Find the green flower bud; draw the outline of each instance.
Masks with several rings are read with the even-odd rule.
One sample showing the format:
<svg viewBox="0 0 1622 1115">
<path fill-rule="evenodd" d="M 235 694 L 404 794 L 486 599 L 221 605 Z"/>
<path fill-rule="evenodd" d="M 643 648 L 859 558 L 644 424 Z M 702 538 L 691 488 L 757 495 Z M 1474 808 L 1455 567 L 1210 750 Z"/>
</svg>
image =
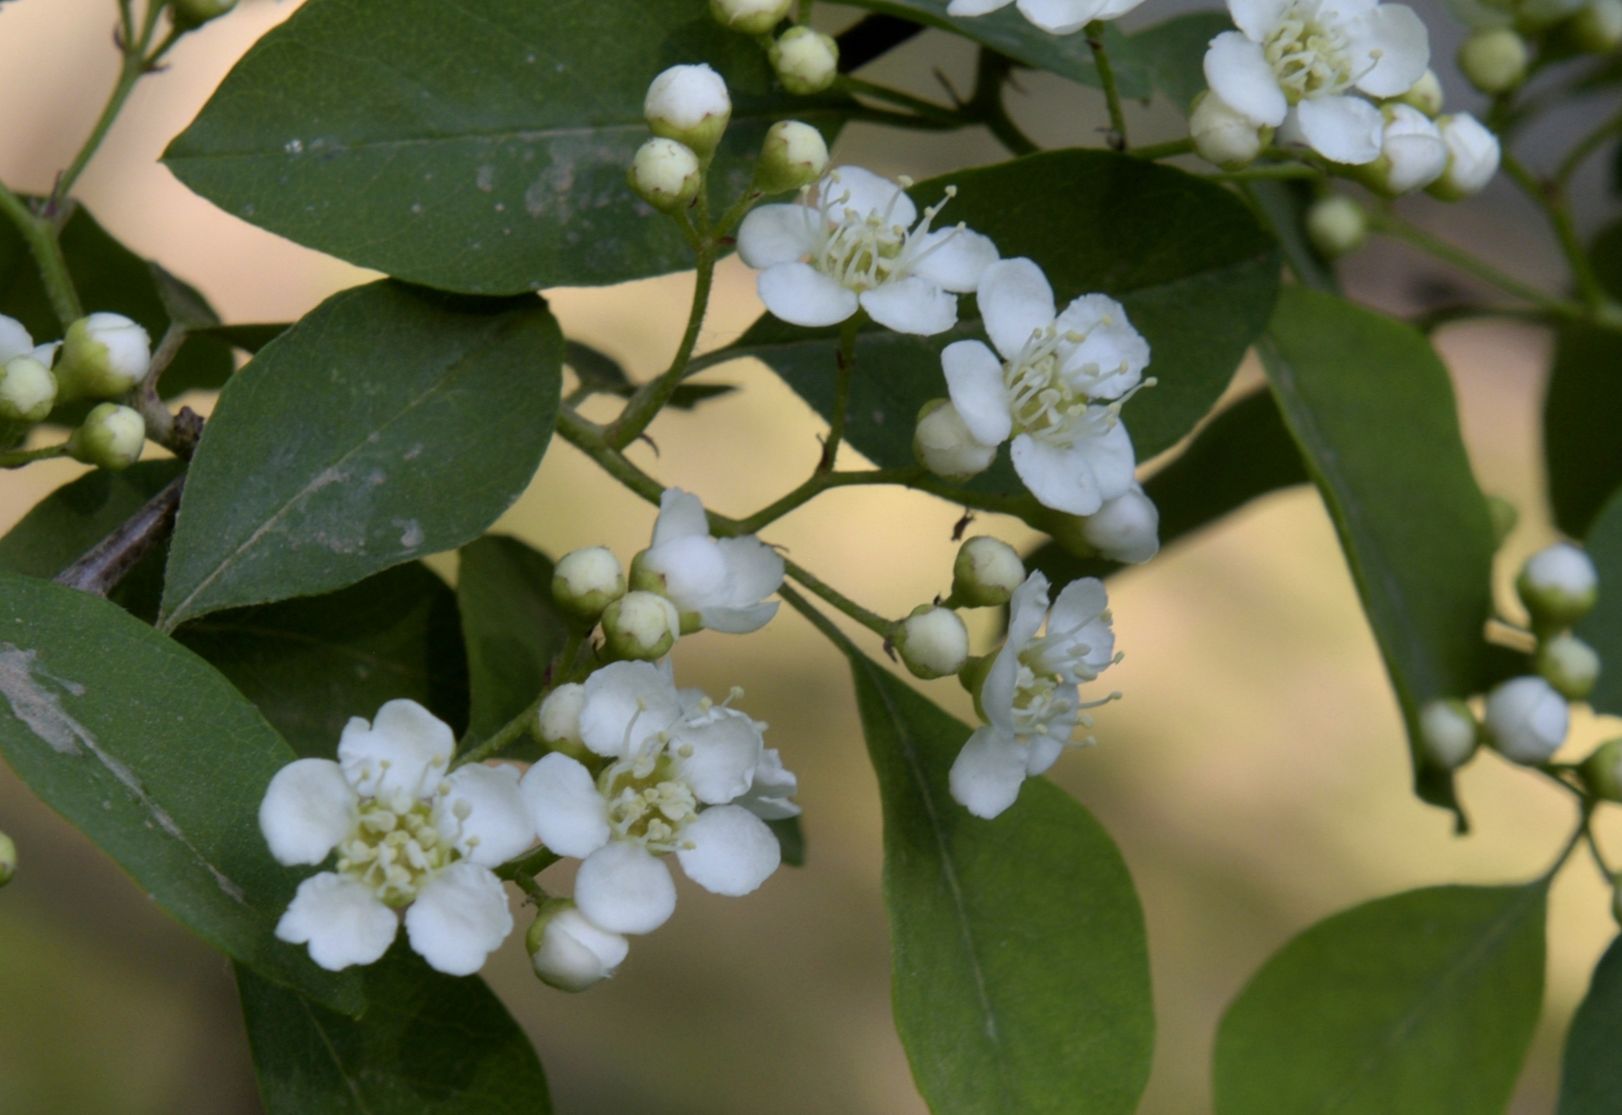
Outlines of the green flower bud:
<svg viewBox="0 0 1622 1115">
<path fill-rule="evenodd" d="M 145 440 L 145 424 L 139 413 L 128 407 L 111 403 L 101 403 L 91 410 L 80 427 L 71 436 L 68 443 L 68 455 L 80 462 L 115 471 L 131 466 L 140 458 Z"/>
<path fill-rule="evenodd" d="M 1475 752 L 1480 741 L 1481 728 L 1465 702 L 1454 699 L 1441 699 L 1429 702 L 1421 709 L 1419 719 L 1420 741 L 1424 757 L 1432 766 L 1446 770 L 1456 769 L 1469 760 Z"/>
<path fill-rule="evenodd" d="M 1409 90 L 1396 99 L 1432 117 L 1439 114 L 1444 104 L 1444 93 L 1438 77 L 1433 70 L 1427 69 Z"/>
<path fill-rule="evenodd" d="M 784 89 L 794 95 L 810 95 L 824 91 L 833 84 L 838 75 L 838 47 L 833 37 L 804 26 L 796 26 L 786 31 L 773 43 L 768 52 L 771 65 Z"/>
<path fill-rule="evenodd" d="M 172 13 L 176 26 L 189 30 L 227 14 L 235 8 L 238 0 L 172 0 Z"/>
<path fill-rule="evenodd" d="M 1602 743 L 1580 766 L 1580 775 L 1589 792 L 1596 797 L 1607 801 L 1622 802 L 1622 737 Z"/>
<path fill-rule="evenodd" d="M 968 659 L 968 634 L 962 619 L 951 609 L 930 605 L 921 605 L 897 626 L 890 640 L 909 671 L 920 679 L 931 680 L 955 674 L 962 669 Z"/>
<path fill-rule="evenodd" d="M 729 122 L 731 109 L 729 93 L 722 77 L 707 64 L 672 66 L 659 74 L 650 85 L 644 103 L 645 119 L 655 135 L 679 141 L 701 157 L 707 157 L 715 150 Z"/>
<path fill-rule="evenodd" d="M 999 606 L 1007 603 L 1015 589 L 1025 580 L 1026 572 L 1022 559 L 1014 548 L 1001 540 L 988 536 L 977 536 L 964 541 L 954 561 L 952 599 L 959 604 L 972 607 Z"/>
<path fill-rule="evenodd" d="M 587 751 L 580 737 L 580 716 L 584 703 L 584 686 L 578 683 L 566 683 L 556 687 L 543 699 L 536 713 L 535 735 L 548 749 L 579 759 L 586 755 Z"/>
<path fill-rule="evenodd" d="M 570 552 L 557 562 L 551 586 L 553 600 L 562 610 L 584 621 L 595 622 L 609 603 L 625 594 L 627 586 L 625 574 L 616 557 L 604 547 L 589 547 Z"/>
<path fill-rule="evenodd" d="M 150 339 L 144 328 L 127 317 L 112 313 L 94 313 L 75 322 L 68 329 L 55 366 L 59 401 L 115 398 L 128 392 L 146 378 L 150 365 Z"/>
<path fill-rule="evenodd" d="M 1570 21 L 1568 32 L 1571 42 L 1579 50 L 1596 54 L 1609 53 L 1622 43 L 1622 0 L 1591 0 Z"/>
<path fill-rule="evenodd" d="M 36 423 L 48 417 L 56 400 L 57 390 L 56 379 L 47 366 L 29 354 L 13 358 L 0 366 L 0 418 L 26 423 Z"/>
<path fill-rule="evenodd" d="M 1466 78 L 1478 89 L 1487 94 L 1503 93 L 1519 85 L 1525 78 L 1530 57 L 1528 44 L 1520 34 L 1511 28 L 1502 27 L 1482 30 L 1471 35 L 1460 49 L 1457 61 Z"/>
<path fill-rule="evenodd" d="M 0 831 L 0 886 L 6 885 L 14 876 L 17 864 L 17 855 L 14 841 L 6 834 Z"/>
<path fill-rule="evenodd" d="M 1318 199 L 1308 208 L 1304 221 L 1307 234 L 1314 247 L 1327 259 L 1336 259 L 1359 249 L 1367 240 L 1369 228 L 1366 212 L 1356 201 L 1344 195 L 1337 194 Z"/>
<path fill-rule="evenodd" d="M 1563 696 L 1572 701 L 1584 700 L 1591 693 L 1599 675 L 1601 664 L 1599 655 L 1589 644 L 1569 633 L 1565 632 L 1540 641 L 1534 659 L 1534 669 Z"/>
<path fill-rule="evenodd" d="M 1560 542 L 1549 546 L 1528 558 L 1516 580 L 1517 592 L 1532 618 L 1534 628 L 1540 632 L 1553 631 L 1569 627 L 1591 611 L 1597 601 L 1598 575 L 1591 559 L 1582 549 L 1569 543 Z"/>
<path fill-rule="evenodd" d="M 1202 159 L 1228 170 L 1239 170 L 1253 162 L 1271 140 L 1274 128 L 1259 125 L 1230 106 L 1214 93 L 1208 90 L 1198 95 L 1193 102 L 1189 119 L 1190 135 L 1196 151 Z"/>
<path fill-rule="evenodd" d="M 762 192 L 770 194 L 796 190 L 818 180 L 827 166 L 829 154 L 825 140 L 816 128 L 798 121 L 778 121 L 768 130 L 754 176 L 754 183 Z"/>
<path fill-rule="evenodd" d="M 549 986 L 568 992 L 582 991 L 611 976 L 628 955 L 628 942 L 623 936 L 601 929 L 580 913 L 572 901 L 553 899 L 542 904 L 536 919 L 527 932 L 525 942 L 535 975 Z"/>
<path fill-rule="evenodd" d="M 702 185 L 703 175 L 698 157 L 690 148 L 672 138 L 656 137 L 645 142 L 637 151 L 628 175 L 630 186 L 638 196 L 659 211 L 669 213 L 685 208 L 693 201 Z"/>
<path fill-rule="evenodd" d="M 919 412 L 913 445 L 916 460 L 932 473 L 953 480 L 965 480 L 983 471 L 990 466 L 996 455 L 997 447 L 984 445 L 974 438 L 956 408 L 946 399 L 936 399 L 925 403 Z"/>
<path fill-rule="evenodd" d="M 655 593 L 633 590 L 608 605 L 602 616 L 602 624 L 607 648 L 616 658 L 634 660 L 657 660 L 669 652 L 680 633 L 681 623 L 676 607 L 664 597 Z"/>
<path fill-rule="evenodd" d="M 749 35 L 767 35 L 787 16 L 793 0 L 710 0 L 709 8 L 712 17 L 724 27 Z"/>
</svg>

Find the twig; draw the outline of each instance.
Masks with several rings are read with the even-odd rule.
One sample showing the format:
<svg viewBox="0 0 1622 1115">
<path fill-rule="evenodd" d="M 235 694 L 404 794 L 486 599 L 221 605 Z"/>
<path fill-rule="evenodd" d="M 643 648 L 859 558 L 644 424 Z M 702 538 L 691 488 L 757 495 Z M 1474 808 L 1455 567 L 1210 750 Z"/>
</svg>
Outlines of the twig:
<svg viewBox="0 0 1622 1115">
<path fill-rule="evenodd" d="M 104 597 L 156 546 L 160 544 L 173 527 L 185 479 L 184 473 L 174 479 L 132 516 L 58 575 L 54 581 L 64 586 Z"/>
</svg>

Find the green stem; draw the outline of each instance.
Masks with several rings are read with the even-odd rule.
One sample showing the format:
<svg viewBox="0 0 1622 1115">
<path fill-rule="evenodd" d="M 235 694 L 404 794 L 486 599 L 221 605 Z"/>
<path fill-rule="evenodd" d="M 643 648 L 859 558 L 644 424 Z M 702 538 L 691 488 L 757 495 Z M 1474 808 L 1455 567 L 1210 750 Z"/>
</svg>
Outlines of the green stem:
<svg viewBox="0 0 1622 1115">
<path fill-rule="evenodd" d="M 1551 182 L 1557 189 L 1564 191 L 1583 162 L 1614 135 L 1622 131 L 1622 111 L 1606 120 L 1579 141 L 1561 162 L 1552 177 Z"/>
<path fill-rule="evenodd" d="M 1301 179 L 1316 179 L 1322 177 L 1322 172 L 1313 167 L 1297 164 L 1267 164 L 1234 171 L 1226 171 L 1203 175 L 1208 181 L 1239 182 L 1257 180 Z"/>
<path fill-rule="evenodd" d="M 1111 133 L 1107 141 L 1110 148 L 1117 151 L 1126 151 L 1129 146 L 1123 108 L 1113 68 L 1102 39 L 1105 28 L 1103 21 L 1094 21 L 1085 28 L 1086 40 L 1094 61 L 1105 98 L 1110 124 Z"/>
<path fill-rule="evenodd" d="M 846 655 L 853 656 L 861 653 L 854 643 L 824 614 L 790 586 L 784 585 L 779 588 L 779 595 L 791 607 L 802 615 L 821 633 Z"/>
<path fill-rule="evenodd" d="M 586 420 L 571 408 L 564 407 L 560 409 L 557 427 L 558 433 L 588 456 L 613 477 L 634 493 L 657 506 L 664 487 L 631 462 L 619 451 L 606 444 L 604 428 Z"/>
<path fill-rule="evenodd" d="M 1579 802 L 1579 823 L 1564 845 L 1554 861 L 1541 878 L 1545 882 L 1551 879 L 1565 864 L 1574 850 L 1589 831 L 1593 812 L 1597 804 L 1595 800 L 1584 795 Z"/>
<path fill-rule="evenodd" d="M 1150 145 L 1145 145 L 1131 150 L 1130 154 L 1141 159 L 1152 161 L 1193 153 L 1194 145 L 1191 137 Z"/>
<path fill-rule="evenodd" d="M 856 357 L 855 348 L 857 337 L 865 315 L 859 311 L 845 321 L 840 334 L 840 344 L 836 359 L 835 400 L 828 436 L 816 471 L 827 472 L 832 470 L 845 430 Z"/>
<path fill-rule="evenodd" d="M 0 469 L 16 469 L 38 460 L 58 458 L 67 455 L 67 443 L 63 443 L 31 450 L 15 450 L 7 452 L 0 452 Z"/>
<path fill-rule="evenodd" d="M 45 292 L 62 330 L 85 315 L 58 239 L 56 226 L 50 221 L 35 215 L 21 197 L 0 183 L 0 210 L 14 224 L 33 256 Z"/>
<path fill-rule="evenodd" d="M 887 641 L 895 627 L 895 622 L 859 605 L 795 562 L 785 559 L 784 563 L 787 576 L 791 578 L 835 608 Z"/>
<path fill-rule="evenodd" d="M 1371 225 L 1375 231 L 1406 242 L 1503 291 L 1560 316 L 1584 318 L 1588 315 L 1582 308 L 1552 297 L 1488 264 L 1477 257 L 1442 240 L 1419 228 L 1388 214 L 1371 214 Z"/>
<path fill-rule="evenodd" d="M 525 880 L 533 883 L 534 877 L 558 861 L 561 857 L 545 847 L 539 847 L 499 866 L 494 870 L 497 876 L 525 886 Z M 544 891 L 540 892 L 542 898 L 549 897 Z M 530 891 L 533 898 L 535 892 Z"/>
<path fill-rule="evenodd" d="M 550 688 L 540 694 L 521 712 L 476 746 L 456 757 L 452 765 L 452 769 L 468 764 L 481 762 L 495 756 L 525 736 L 533 736 L 532 730 L 539 707 Z"/>
<path fill-rule="evenodd" d="M 1538 207 L 1542 209 L 1554 232 L 1583 302 L 1593 311 L 1605 305 L 1607 297 L 1577 234 L 1564 193 L 1557 183 L 1540 181 L 1507 149 L 1502 152 L 1502 165 L 1506 173 Z"/>
<path fill-rule="evenodd" d="M 699 249 L 694 290 L 687 325 L 677 350 L 667 370 L 655 379 L 641 386 L 628 402 L 622 412 L 606 430 L 605 441 L 611 448 L 620 449 L 637 439 L 665 405 L 682 381 L 697 342 L 710 298 L 717 253 L 713 241 L 706 235 Z"/>
<path fill-rule="evenodd" d="M 921 117 L 944 124 L 962 126 L 972 122 L 965 119 L 959 110 L 940 105 L 905 92 L 849 75 L 840 75 L 832 88 L 853 95 L 863 95 L 894 104 L 907 109 Z"/>
<path fill-rule="evenodd" d="M 1023 132 L 1008 113 L 1003 100 L 1003 90 L 1011 72 L 1012 62 L 1004 56 L 994 51 L 982 47 L 977 58 L 975 90 L 968 106 L 1009 153 L 1017 157 L 1040 151 L 1040 146 Z"/>
</svg>

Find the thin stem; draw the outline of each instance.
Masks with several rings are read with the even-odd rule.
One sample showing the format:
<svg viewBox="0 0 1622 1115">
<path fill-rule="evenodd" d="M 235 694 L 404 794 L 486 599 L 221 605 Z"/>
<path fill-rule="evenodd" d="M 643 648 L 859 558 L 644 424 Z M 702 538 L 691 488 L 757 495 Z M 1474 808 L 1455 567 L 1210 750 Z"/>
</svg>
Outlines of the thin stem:
<svg viewBox="0 0 1622 1115">
<path fill-rule="evenodd" d="M 706 237 L 699 250 L 694 290 L 687 325 L 677 350 L 665 372 L 638 389 L 606 432 L 605 441 L 611 448 L 620 449 L 637 439 L 665 405 L 680 384 L 688 366 L 706 314 L 712 288 L 716 257 L 713 242 Z"/>
<path fill-rule="evenodd" d="M 1578 236 L 1563 190 L 1554 182 L 1542 182 L 1534 175 L 1507 149 L 1502 152 L 1501 164 L 1508 175 L 1544 213 L 1552 228 L 1570 269 L 1573 280 L 1585 304 L 1592 310 L 1600 308 L 1607 300 L 1604 290 Z"/>
<path fill-rule="evenodd" d="M 100 596 L 109 594 L 138 563 L 164 540 L 173 528 L 185 478 L 184 473 L 171 481 L 126 521 L 56 576 L 56 583 Z"/>
<path fill-rule="evenodd" d="M 1146 145 L 1132 149 L 1129 153 L 1138 158 L 1151 161 L 1163 159 L 1191 153 L 1195 150 L 1191 137 L 1185 139 L 1169 141 L 1158 144 Z"/>
<path fill-rule="evenodd" d="M 497 867 L 494 872 L 498 877 L 511 880 L 523 886 L 526 879 L 533 882 L 535 876 L 557 862 L 561 857 L 543 846 L 526 853 Z M 542 896 L 546 897 L 545 892 L 541 891 Z"/>
<path fill-rule="evenodd" d="M 887 641 L 895 627 L 895 622 L 859 605 L 795 562 L 785 559 L 784 563 L 786 575 L 794 580 L 835 608 Z"/>
<path fill-rule="evenodd" d="M 1375 231 L 1402 240 L 1507 293 L 1562 316 L 1587 317 L 1581 308 L 1554 298 L 1503 272 L 1475 256 L 1423 230 L 1389 214 L 1371 214 L 1371 224 Z"/>
<path fill-rule="evenodd" d="M 779 596 L 791 607 L 802 615 L 821 633 L 846 655 L 856 655 L 861 653 L 854 643 L 825 615 L 791 587 L 785 584 L 779 588 Z"/>
<path fill-rule="evenodd" d="M 1564 191 L 1583 162 L 1613 136 L 1622 131 L 1622 111 L 1606 120 L 1580 140 L 1560 163 L 1550 180 L 1558 190 Z"/>
<path fill-rule="evenodd" d="M 907 109 L 924 118 L 960 126 L 969 123 L 958 109 L 947 107 L 916 96 L 912 94 L 846 74 L 837 78 L 834 88 L 852 95 L 866 96 L 891 103 Z"/>
<path fill-rule="evenodd" d="M 22 198 L 0 183 L 0 211 L 14 224 L 33 255 L 45 292 L 62 330 L 85 315 L 58 240 L 56 225 L 34 214 Z"/>
<path fill-rule="evenodd" d="M 982 47 L 977 56 L 975 89 L 967 108 L 974 112 L 998 141 L 1014 156 L 1021 156 L 1039 151 L 1041 147 L 1020 129 L 1009 114 L 1004 103 L 1003 91 L 1010 78 L 1012 63 L 1007 57 Z"/>
<path fill-rule="evenodd" d="M 1259 180 L 1299 179 L 1316 179 L 1322 177 L 1322 172 L 1313 167 L 1299 164 L 1267 164 L 1234 171 L 1226 171 L 1201 175 L 1209 181 L 1236 182 Z"/>
<path fill-rule="evenodd" d="M 1115 151 L 1126 151 L 1129 146 L 1123 108 L 1116 81 L 1115 74 L 1102 38 L 1106 25 L 1100 20 L 1088 24 L 1085 30 L 1087 44 L 1092 54 L 1106 102 L 1111 131 L 1107 139 L 1108 146 Z"/>
<path fill-rule="evenodd" d="M 852 380 L 855 368 L 855 345 L 864 316 L 859 310 L 844 322 L 840 335 L 840 344 L 836 359 L 835 398 L 829 433 L 817 469 L 820 473 L 831 471 L 843 437 L 847 420 Z"/>
<path fill-rule="evenodd" d="M 535 879 L 534 875 L 516 874 L 506 877 L 525 892 L 532 904 L 538 907 L 551 899 L 552 895 Z"/>
<path fill-rule="evenodd" d="M 543 690 L 525 709 L 480 743 L 457 757 L 452 764 L 454 768 L 491 758 L 526 736 L 531 736 L 537 712 L 549 690 Z"/>
<path fill-rule="evenodd" d="M 1547 871 L 1541 877 L 1542 881 L 1547 882 L 1562 868 L 1579 843 L 1589 831 L 1592 814 L 1597 804 L 1595 800 L 1584 795 L 1579 804 L 1580 815 L 1578 824 Z"/>
<path fill-rule="evenodd" d="M 14 469 L 23 467 L 36 461 L 61 457 L 67 454 L 67 443 L 63 443 L 31 450 L 14 450 L 0 453 L 0 469 Z"/>
<path fill-rule="evenodd" d="M 613 477 L 634 493 L 656 505 L 660 502 L 663 489 L 661 485 L 631 462 L 619 451 L 606 444 L 603 427 L 590 422 L 568 407 L 560 408 L 557 427 L 558 433 L 588 456 Z"/>
<path fill-rule="evenodd" d="M 1615 885 L 1618 878 L 1617 874 L 1607 862 L 1590 822 L 1584 826 L 1584 837 L 1592 858 L 1598 868 L 1610 884 Z"/>
</svg>

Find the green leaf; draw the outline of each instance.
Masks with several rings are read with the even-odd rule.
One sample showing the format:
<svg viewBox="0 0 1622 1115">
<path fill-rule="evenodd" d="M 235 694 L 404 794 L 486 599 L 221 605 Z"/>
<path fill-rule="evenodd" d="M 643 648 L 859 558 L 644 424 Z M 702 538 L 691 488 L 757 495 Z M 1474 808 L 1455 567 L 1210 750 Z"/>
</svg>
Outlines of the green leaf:
<svg viewBox="0 0 1622 1115">
<path fill-rule="evenodd" d="M 179 629 L 177 639 L 220 670 L 258 708 L 300 756 L 333 757 L 343 727 L 354 715 L 369 719 L 384 702 L 401 697 L 417 701 L 457 729 L 466 722 L 468 673 L 460 636 L 456 597 L 442 580 L 418 562 L 386 571 L 338 592 L 318 597 L 215 613 Z"/>
<path fill-rule="evenodd" d="M 921 1092 L 936 1115 L 1126 1115 L 1134 1110 L 1148 1078 L 1154 1030 L 1143 917 L 1127 867 L 1107 834 L 1083 807 L 1040 778 L 1027 781 L 1015 806 L 992 822 L 975 818 L 950 798 L 947 772 L 970 730 L 872 661 L 850 649 L 863 730 L 880 785 L 884 814 L 885 888 L 894 957 L 893 998 L 897 1026 Z"/>
<path fill-rule="evenodd" d="M 546 1115 L 552 1110 L 543 1069 L 524 1033 L 482 979 L 449 977 L 432 971 L 398 945 L 388 957 L 363 971 L 368 1011 L 358 1020 L 325 1010 L 294 992 L 267 983 L 245 968 L 237 967 L 238 988 L 266 1115 Z"/>
<path fill-rule="evenodd" d="M 60 243 L 86 312 L 118 312 L 140 323 L 149 333 L 155 347 L 172 318 L 165 299 L 183 291 L 195 312 L 213 315 L 199 293 L 165 273 L 162 277 L 167 290 L 160 290 L 158 271 L 115 239 L 80 205 L 62 228 Z M 63 333 L 40 282 L 34 259 L 12 223 L 0 220 L 0 312 L 20 320 L 39 344 L 60 339 Z M 229 346 L 207 337 L 190 338 L 159 381 L 164 396 L 172 396 L 185 390 L 218 387 L 232 374 L 233 360 Z"/>
<path fill-rule="evenodd" d="M 1448 373 L 1422 336 L 1406 326 L 1327 294 L 1288 286 L 1260 348 L 1273 393 L 1331 515 L 1398 698 L 1409 733 L 1418 794 L 1427 802 L 1452 808 L 1464 825 L 1450 776 L 1420 760 L 1417 720 L 1420 707 L 1435 697 L 1463 697 L 1478 691 L 1488 665 L 1483 629 L 1490 612 L 1490 577 L 1495 541 L 1485 501 L 1469 468 Z"/>
<path fill-rule="evenodd" d="M 1276 296 L 1278 260 L 1271 242 L 1242 203 L 1227 191 L 1180 171 L 1108 152 L 1071 150 L 1041 154 L 924 182 L 909 192 L 922 202 L 935 202 L 953 182 L 959 191 L 946 210 L 946 216 L 992 238 L 1005 258 L 1028 256 L 1044 267 L 1061 307 L 1079 295 L 1098 291 L 1119 299 L 1152 348 L 1151 374 L 1160 382 L 1130 401 L 1123 414 L 1141 460 L 1176 444 L 1213 405 L 1265 323 Z M 881 468 L 913 465 L 911 446 L 917 412 L 924 402 L 947 395 L 938 353 L 951 341 L 984 335 L 974 298 L 964 296 L 957 328 L 933 339 L 899 335 L 867 321 L 858 338 L 846 438 Z M 704 360 L 706 365 L 737 356 L 759 356 L 824 417 L 832 414 L 838 329 L 810 330 L 787 325 L 767 316 L 756 322 L 734 345 Z M 996 467 L 970 485 L 974 490 L 1019 494 L 1024 490 L 1004 456 Z"/>
<path fill-rule="evenodd" d="M 1233 29 L 1232 19 L 1220 12 L 1195 12 L 1172 18 L 1130 35 L 1128 42 L 1128 51 L 1147 71 L 1154 88 L 1165 95 L 1178 109 L 1187 114 L 1195 97 L 1207 88 L 1203 68 L 1204 57 L 1211 40 L 1220 33 Z"/>
<path fill-rule="evenodd" d="M 322 971 L 300 949 L 275 940 L 273 930 L 303 873 L 280 868 L 271 858 L 256 824 L 260 800 L 273 774 L 296 757 L 258 712 L 203 660 L 101 598 L 25 577 L 0 573 L 0 753 L 37 794 L 107 852 L 173 916 L 212 945 L 275 981 L 298 989 L 334 1009 L 357 1014 L 363 1002 L 355 975 Z"/>
<path fill-rule="evenodd" d="M 1594 689 L 1587 700 L 1596 712 L 1622 716 L 1622 490 L 1619 490 L 1595 517 L 1584 542 L 1600 576 L 1596 607 L 1576 625 L 1575 633 L 1593 647 L 1607 667 L 1601 670 Z"/>
<path fill-rule="evenodd" d="M 1263 495 L 1308 481 L 1305 465 L 1271 395 L 1266 391 L 1249 394 L 1217 415 L 1174 460 L 1145 481 L 1144 488 L 1160 513 L 1159 528 L 1162 550 Z M 1123 567 L 1112 561 L 1076 556 L 1057 542 L 1047 542 L 1026 558 L 1028 567 L 1042 571 L 1057 585 L 1082 577 L 1104 577 Z"/>
<path fill-rule="evenodd" d="M 254 354 L 290 328 L 292 323 L 271 323 L 227 325 L 217 325 L 197 330 L 200 334 L 215 337 L 244 352 Z"/>
<path fill-rule="evenodd" d="M 1588 991 L 1573 1020 L 1566 1041 L 1558 1115 L 1614 1115 L 1622 1106 L 1622 1060 L 1617 1056 L 1622 1047 L 1622 938 L 1612 942 L 1595 969 Z"/>
<path fill-rule="evenodd" d="M 1214 1111 L 1225 1115 L 1502 1115 L 1536 1026 L 1543 991 L 1545 886 L 1541 882 L 1519 887 L 1433 887 L 1370 901 L 1312 926 L 1271 957 L 1228 1010 L 1218 1031 L 1214 1061 Z"/>
<path fill-rule="evenodd" d="M 258 42 L 228 75 L 196 121 L 168 147 L 164 161 L 185 184 L 233 214 L 312 248 L 419 283 L 468 293 L 511 294 L 558 285 L 601 285 L 692 267 L 692 255 L 675 223 L 636 199 L 624 180 L 636 149 L 650 136 L 642 111 L 648 85 L 661 69 L 676 63 L 708 62 L 726 77 L 733 100 L 732 124 L 709 176 L 712 204 L 723 209 L 746 188 L 767 126 L 788 115 L 820 127 L 831 142 L 846 102 L 830 97 L 789 97 L 775 90 L 764 52 L 747 37 L 724 30 L 693 0 L 652 0 L 606 4 L 589 0 L 481 0 L 473 7 L 434 0 L 312 0 Z"/>
<path fill-rule="evenodd" d="M 489 535 L 462 548 L 457 593 L 470 673 L 471 711 L 468 739 L 484 740 L 528 707 L 545 685 L 550 664 L 563 647 L 568 633 L 567 620 L 554 608 L 551 597 L 553 565 L 549 559 L 515 538 Z M 534 746 L 513 748 L 512 757 L 536 758 L 540 752 Z"/>
<path fill-rule="evenodd" d="M 421 555 L 459 546 L 482 532 L 527 486 L 551 436 L 561 384 L 561 343 L 555 322 L 539 299 L 527 298 L 495 303 L 447 297 L 382 281 L 333 296 L 264 350 L 226 385 L 192 462 L 169 559 L 162 623 L 168 629 L 214 610 L 330 591 Z"/>
<path fill-rule="evenodd" d="M 806 848 L 801 817 L 797 816 L 773 820 L 766 822 L 778 841 L 783 863 L 795 867 L 803 867 L 805 863 Z"/>
<path fill-rule="evenodd" d="M 1305 212 L 1318 195 L 1307 182 L 1256 180 L 1242 183 L 1241 190 L 1264 226 L 1277 240 L 1284 259 L 1299 282 L 1314 289 L 1338 293 L 1339 285 L 1332 265 L 1325 261 L 1305 235 Z"/>
<path fill-rule="evenodd" d="M 629 399 L 637 389 L 637 385 L 631 381 L 618 361 L 597 349 L 578 341 L 566 340 L 565 345 L 565 363 L 576 375 L 583 387 L 594 393 L 606 393 Z M 705 401 L 731 393 L 737 388 L 726 384 L 682 384 L 673 391 L 666 405 L 679 410 L 690 410 Z"/>
</svg>

